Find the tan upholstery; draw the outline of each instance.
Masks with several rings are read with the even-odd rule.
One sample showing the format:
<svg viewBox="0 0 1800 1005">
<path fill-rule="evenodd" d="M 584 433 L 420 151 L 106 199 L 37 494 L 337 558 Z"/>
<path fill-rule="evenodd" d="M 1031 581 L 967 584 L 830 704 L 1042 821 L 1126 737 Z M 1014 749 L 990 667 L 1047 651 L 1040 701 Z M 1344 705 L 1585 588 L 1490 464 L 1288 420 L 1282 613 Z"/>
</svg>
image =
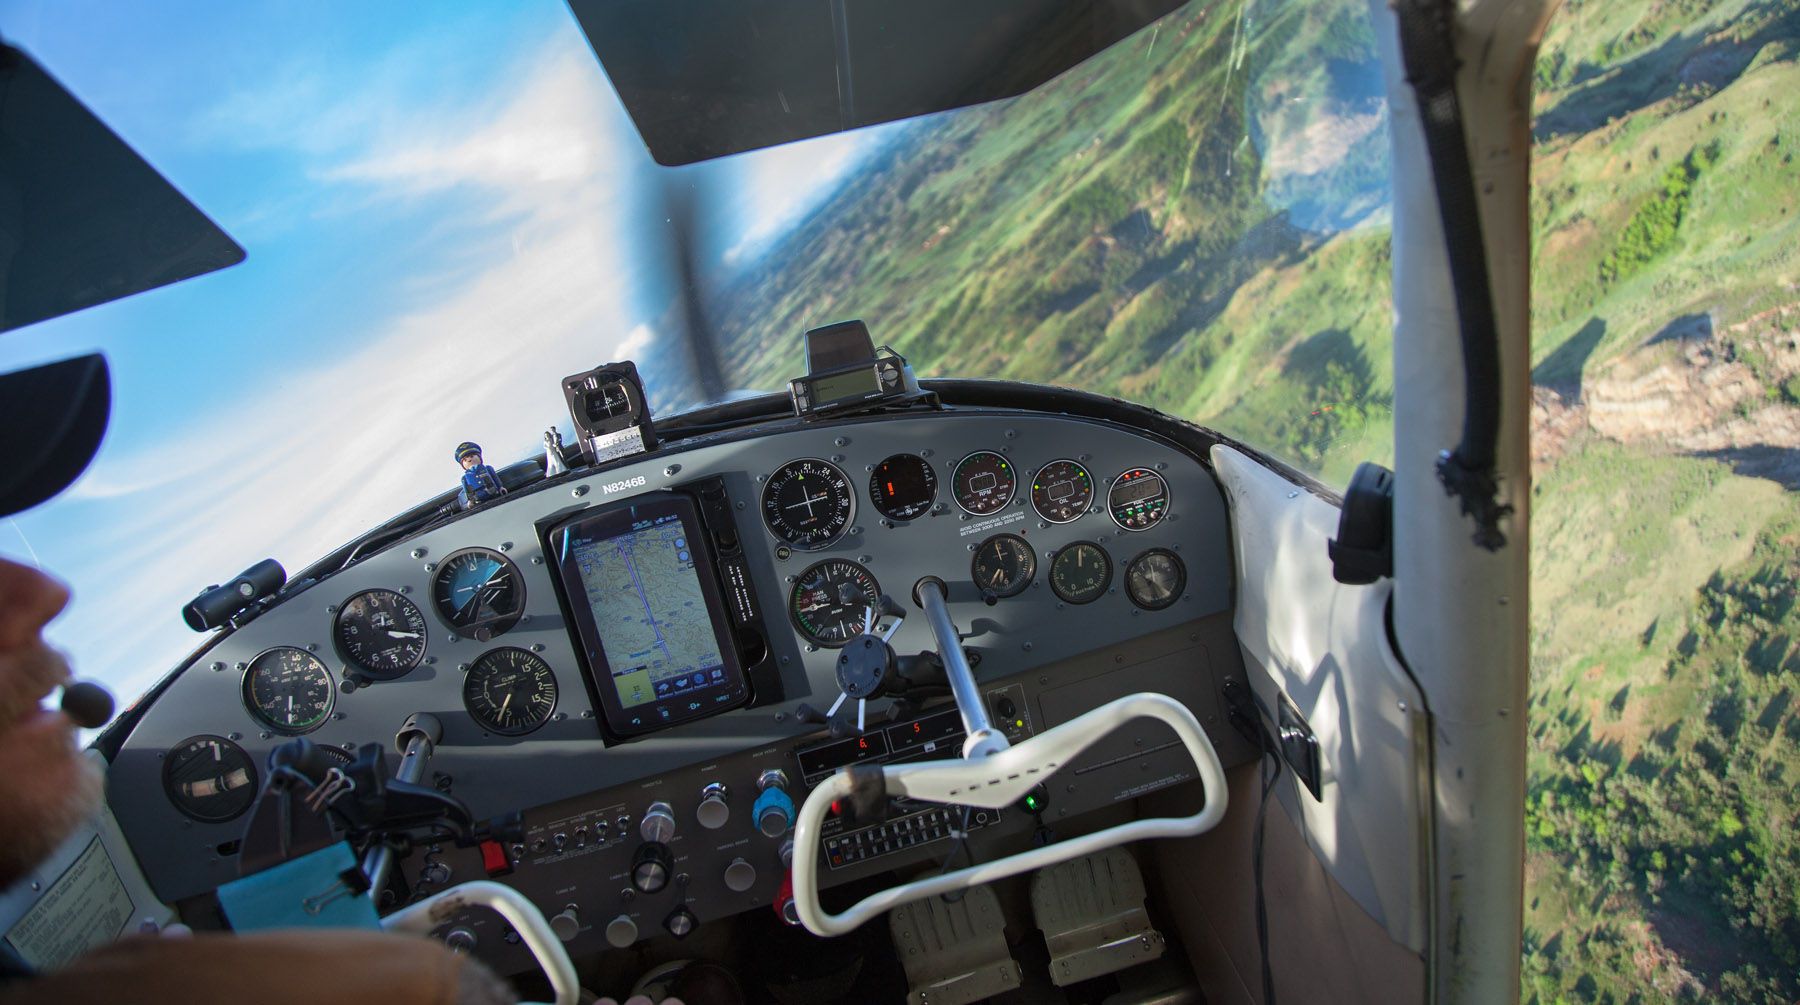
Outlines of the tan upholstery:
<svg viewBox="0 0 1800 1005">
<path fill-rule="evenodd" d="M 1371 916 L 1354 903 L 1313 854 L 1276 797 L 1272 796 L 1265 825 L 1265 886 L 1270 928 L 1270 953 L 1277 997 L 1282 1002 L 1406 1005 L 1425 1001 L 1425 960 L 1394 941 Z M 1162 909 L 1173 916 L 1209 1005 L 1253 1005 L 1261 1000 L 1261 979 L 1256 938 L 1251 841 L 1258 798 L 1258 765 L 1253 763 L 1228 770 L 1230 809 L 1217 829 L 1195 838 L 1155 842 L 1155 861 L 1163 890 Z"/>
</svg>

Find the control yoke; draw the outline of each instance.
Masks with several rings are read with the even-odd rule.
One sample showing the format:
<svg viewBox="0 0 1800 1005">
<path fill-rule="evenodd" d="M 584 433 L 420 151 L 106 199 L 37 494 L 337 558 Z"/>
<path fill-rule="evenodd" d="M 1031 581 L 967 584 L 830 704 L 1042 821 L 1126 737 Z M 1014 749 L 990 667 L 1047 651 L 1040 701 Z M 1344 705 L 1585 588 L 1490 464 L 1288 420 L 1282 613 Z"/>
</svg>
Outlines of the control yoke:
<svg viewBox="0 0 1800 1005">
<path fill-rule="evenodd" d="M 914 587 L 914 600 L 926 613 L 968 736 L 960 759 L 888 765 L 857 765 L 833 775 L 811 790 L 797 817 L 792 881 L 794 903 L 802 925 L 821 937 L 842 935 L 901 904 L 1058 864 L 1113 846 L 1143 839 L 1197 835 L 1220 822 L 1227 806 L 1226 781 L 1216 751 L 1192 712 L 1179 702 L 1162 694 L 1140 693 L 1122 697 L 1012 746 L 991 724 L 947 607 L 944 582 L 929 576 Z M 820 903 L 818 865 L 821 831 L 829 808 L 837 801 L 864 803 L 894 797 L 988 809 L 1009 808 L 1107 734 L 1135 718 L 1155 718 L 1172 728 L 1193 759 L 1205 792 L 1205 805 L 1192 816 L 1138 820 L 949 873 L 934 874 L 874 893 L 839 914 L 827 913 Z"/>
</svg>

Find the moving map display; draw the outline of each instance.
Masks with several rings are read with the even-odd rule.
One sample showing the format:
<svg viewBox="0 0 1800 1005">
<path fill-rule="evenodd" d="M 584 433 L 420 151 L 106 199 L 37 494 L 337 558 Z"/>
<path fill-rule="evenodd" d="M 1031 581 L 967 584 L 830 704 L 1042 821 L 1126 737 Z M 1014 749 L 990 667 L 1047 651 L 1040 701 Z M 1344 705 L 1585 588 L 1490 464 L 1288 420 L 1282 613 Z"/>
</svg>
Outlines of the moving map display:
<svg viewBox="0 0 1800 1005">
<path fill-rule="evenodd" d="M 668 513 L 632 523 L 631 529 L 611 537 L 573 542 L 569 555 L 585 593 L 617 697 L 625 709 L 727 683 L 727 675 L 690 544 L 689 531 L 679 513 Z"/>
</svg>

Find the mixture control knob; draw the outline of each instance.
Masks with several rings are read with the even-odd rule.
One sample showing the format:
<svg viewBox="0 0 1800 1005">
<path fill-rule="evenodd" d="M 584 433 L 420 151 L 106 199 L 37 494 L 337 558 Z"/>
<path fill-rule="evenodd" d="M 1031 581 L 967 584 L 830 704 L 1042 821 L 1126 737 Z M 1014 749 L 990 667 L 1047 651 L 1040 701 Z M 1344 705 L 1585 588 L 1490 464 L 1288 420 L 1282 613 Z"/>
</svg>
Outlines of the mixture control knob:
<svg viewBox="0 0 1800 1005">
<path fill-rule="evenodd" d="M 696 928 L 699 922 L 697 917 L 685 905 L 675 908 L 663 922 L 664 928 L 677 938 L 684 938 Z"/>
<path fill-rule="evenodd" d="M 702 791 L 702 797 L 696 813 L 696 819 L 705 829 L 716 830 L 724 826 L 729 820 L 728 790 L 724 784 L 715 782 L 706 785 Z"/>
<path fill-rule="evenodd" d="M 772 838 L 780 837 L 790 829 L 794 815 L 794 804 L 792 799 L 782 787 L 768 787 L 759 794 L 753 806 L 753 818 L 759 831 L 766 836 Z"/>
<path fill-rule="evenodd" d="M 570 904 L 565 906 L 564 910 L 550 919 L 550 926 L 559 939 L 564 942 L 570 942 L 575 938 L 580 929 L 579 913 L 577 905 Z"/>
<path fill-rule="evenodd" d="M 477 943 L 476 936 L 466 928 L 456 928 L 447 933 L 444 937 L 444 943 L 452 951 L 459 954 L 467 954 L 473 951 Z"/>
<path fill-rule="evenodd" d="M 634 855 L 631 873 L 631 882 L 638 891 L 648 894 L 659 892 L 667 886 L 673 872 L 673 858 L 668 846 L 659 842 L 647 842 L 639 847 Z"/>
<path fill-rule="evenodd" d="M 624 949 L 630 946 L 637 941 L 638 932 L 636 924 L 628 915 L 622 914 L 609 922 L 606 928 L 605 934 L 608 944 L 614 948 Z"/>
<path fill-rule="evenodd" d="M 640 821 L 640 833 L 644 841 L 665 844 L 675 835 L 676 821 L 672 807 L 668 803 L 659 801 L 651 804 Z"/>
<path fill-rule="evenodd" d="M 733 860 L 725 869 L 724 877 L 727 888 L 735 892 L 745 892 L 753 886 L 756 880 L 756 871 L 754 866 L 742 857 Z"/>
</svg>

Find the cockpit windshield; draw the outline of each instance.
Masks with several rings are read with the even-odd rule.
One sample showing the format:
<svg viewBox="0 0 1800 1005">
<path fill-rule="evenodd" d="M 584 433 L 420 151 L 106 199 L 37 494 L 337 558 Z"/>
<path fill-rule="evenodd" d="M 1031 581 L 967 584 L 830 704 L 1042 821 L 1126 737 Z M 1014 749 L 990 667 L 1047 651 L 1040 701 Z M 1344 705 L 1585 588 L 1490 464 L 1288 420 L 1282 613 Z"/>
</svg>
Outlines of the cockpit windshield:
<svg viewBox="0 0 1800 1005">
<path fill-rule="evenodd" d="M 1392 458 L 1387 111 L 1366 3 L 1191 3 L 1023 97 L 675 168 L 656 166 L 565 6 L 494 5 L 416 12 L 367 4 L 197 5 L 179 10 L 44 0 L 10 5 L 4 29 L 248 249 L 242 266 L 0 337 L 0 371 L 96 348 L 110 357 L 117 391 L 112 431 L 90 472 L 62 498 L 0 525 L 0 547 L 59 571 L 84 599 L 55 628 L 80 665 L 129 696 L 140 693 L 196 642 L 175 613 L 197 591 L 270 554 L 293 569 L 457 481 L 456 444 L 473 439 L 497 465 L 539 453 L 545 427 L 567 423 L 555 382 L 608 360 L 635 359 L 659 412 L 784 387 L 804 367 L 798 334 L 814 325 L 860 317 L 923 376 L 1003 377 L 1115 394 L 1221 430 L 1336 485 L 1359 460 Z"/>
</svg>

